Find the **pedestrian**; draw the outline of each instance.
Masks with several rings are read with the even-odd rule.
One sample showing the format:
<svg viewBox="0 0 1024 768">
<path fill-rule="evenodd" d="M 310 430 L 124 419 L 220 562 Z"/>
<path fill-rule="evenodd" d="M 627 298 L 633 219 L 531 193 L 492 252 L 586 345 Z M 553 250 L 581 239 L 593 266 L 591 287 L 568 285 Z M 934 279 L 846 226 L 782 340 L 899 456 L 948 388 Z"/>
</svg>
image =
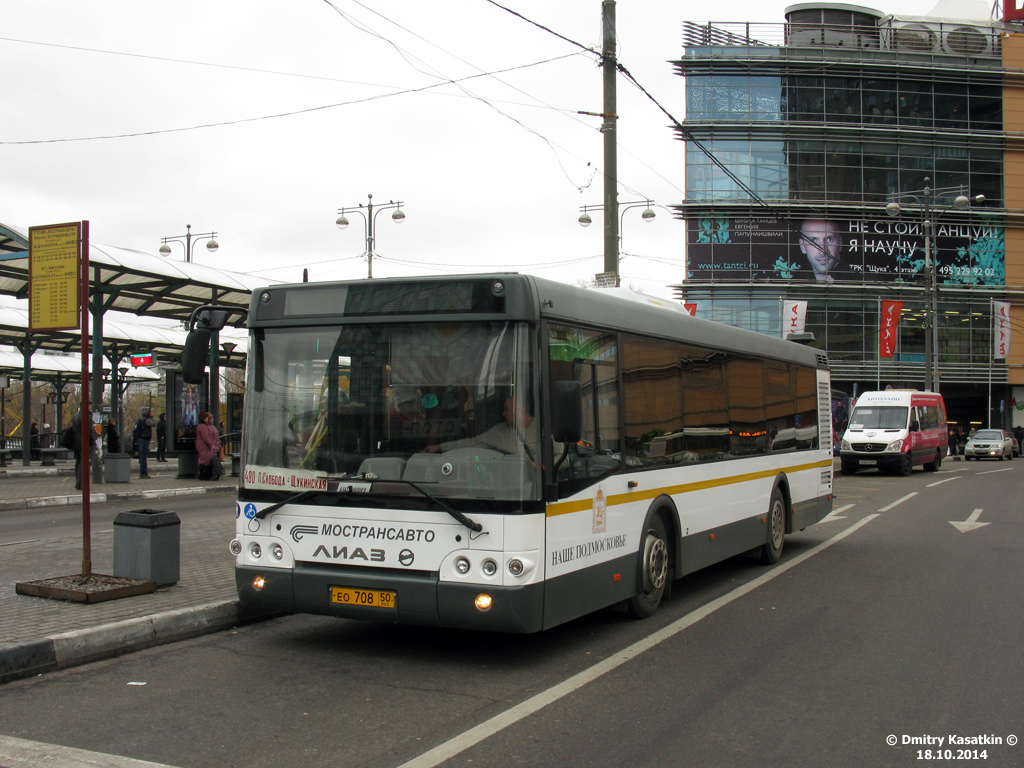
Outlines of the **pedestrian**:
<svg viewBox="0 0 1024 768">
<path fill-rule="evenodd" d="M 115 454 L 120 453 L 120 441 L 116 426 L 115 419 L 109 418 L 106 428 L 107 448 L 107 454 Z"/>
<path fill-rule="evenodd" d="M 1014 436 L 1017 440 L 1019 446 L 1021 446 L 1021 450 L 1024 451 L 1024 427 L 1018 425 L 1014 430 Z"/>
<path fill-rule="evenodd" d="M 958 426 L 954 424 L 948 427 L 948 452 L 950 456 L 956 456 L 959 442 Z"/>
<path fill-rule="evenodd" d="M 53 444 L 53 435 L 51 425 L 48 423 L 44 423 L 40 432 L 40 443 L 42 448 L 51 448 L 55 447 Z"/>
<path fill-rule="evenodd" d="M 41 458 L 39 441 L 39 431 L 38 422 L 32 420 L 30 428 L 30 458 L 33 460 L 38 460 Z"/>
<path fill-rule="evenodd" d="M 139 418 L 136 422 L 133 432 L 133 442 L 139 453 L 139 461 L 140 479 L 150 479 L 148 472 L 148 455 L 156 422 L 151 416 L 151 408 L 143 407 Z"/>
<path fill-rule="evenodd" d="M 76 410 L 72 417 L 72 421 L 73 445 L 72 449 L 75 460 L 75 490 L 82 490 L 82 456 L 81 452 L 82 444 L 81 419 L 81 414 L 80 410 Z"/>
<path fill-rule="evenodd" d="M 157 440 L 157 462 L 166 462 L 166 442 L 167 432 L 166 413 L 161 413 L 156 426 Z"/>
<path fill-rule="evenodd" d="M 196 444 L 198 454 L 199 470 L 198 479 L 203 480 L 219 480 L 222 475 L 222 468 L 220 461 L 221 442 L 217 428 L 213 425 L 213 414 L 204 411 L 199 414 L 199 424 L 197 425 Z"/>
</svg>

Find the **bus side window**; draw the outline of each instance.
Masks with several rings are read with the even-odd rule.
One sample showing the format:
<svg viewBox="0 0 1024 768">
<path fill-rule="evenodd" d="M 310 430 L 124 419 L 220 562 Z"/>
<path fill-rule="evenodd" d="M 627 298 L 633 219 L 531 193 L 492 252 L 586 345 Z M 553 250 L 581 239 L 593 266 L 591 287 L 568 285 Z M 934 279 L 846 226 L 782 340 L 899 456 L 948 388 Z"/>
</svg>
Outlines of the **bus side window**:
<svg viewBox="0 0 1024 768">
<path fill-rule="evenodd" d="M 569 448 L 567 458 L 559 465 L 558 474 L 560 494 L 572 493 L 620 470 L 623 461 L 619 421 L 619 387 L 617 341 L 614 334 L 564 326 L 551 325 L 549 332 L 549 381 L 577 381 L 580 385 L 583 403 L 583 428 L 580 441 Z"/>
</svg>

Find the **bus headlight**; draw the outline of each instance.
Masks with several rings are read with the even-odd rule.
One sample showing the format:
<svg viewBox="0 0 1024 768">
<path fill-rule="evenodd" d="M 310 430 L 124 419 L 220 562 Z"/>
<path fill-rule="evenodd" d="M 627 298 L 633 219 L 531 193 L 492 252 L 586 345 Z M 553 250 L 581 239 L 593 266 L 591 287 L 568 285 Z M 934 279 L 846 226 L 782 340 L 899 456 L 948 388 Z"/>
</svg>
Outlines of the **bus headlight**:
<svg viewBox="0 0 1024 768">
<path fill-rule="evenodd" d="M 254 559 L 259 559 L 262 554 L 262 549 L 259 543 L 253 542 L 250 547 L 250 556 Z"/>
<path fill-rule="evenodd" d="M 457 572 L 464 575 L 468 573 L 470 569 L 470 564 L 469 560 L 465 557 L 458 557 L 455 561 L 454 565 Z"/>
<path fill-rule="evenodd" d="M 233 539 L 229 545 L 229 549 L 232 555 L 238 556 L 242 551 L 242 546 L 241 542 L 237 539 Z"/>
<path fill-rule="evenodd" d="M 886 450 L 888 452 L 899 452 L 902 450 L 903 442 L 902 438 L 891 443 L 890 443 Z"/>
<path fill-rule="evenodd" d="M 497 563 L 494 560 L 488 559 L 483 562 L 482 566 L 482 570 L 485 576 L 489 577 L 494 576 L 498 569 Z"/>
<path fill-rule="evenodd" d="M 273 558 L 280 561 L 283 557 L 283 547 L 279 543 L 275 543 L 271 545 L 270 553 Z"/>
<path fill-rule="evenodd" d="M 265 584 L 265 578 L 261 575 L 255 575 L 252 581 L 252 586 L 256 591 L 260 591 L 264 588 Z"/>
<path fill-rule="evenodd" d="M 848 440 L 843 439 L 841 443 L 840 450 L 843 451 L 848 452 L 852 451 L 852 447 Z"/>
</svg>

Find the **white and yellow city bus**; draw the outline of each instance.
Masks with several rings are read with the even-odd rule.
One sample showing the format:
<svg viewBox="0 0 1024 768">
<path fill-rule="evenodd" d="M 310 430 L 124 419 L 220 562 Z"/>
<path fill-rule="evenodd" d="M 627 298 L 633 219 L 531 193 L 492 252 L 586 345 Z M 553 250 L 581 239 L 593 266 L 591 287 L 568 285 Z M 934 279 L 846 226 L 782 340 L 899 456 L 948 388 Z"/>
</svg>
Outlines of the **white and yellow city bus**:
<svg viewBox="0 0 1024 768">
<path fill-rule="evenodd" d="M 248 315 L 249 343 L 236 535 L 232 543 L 240 602 L 254 608 L 423 625 L 517 632 L 536 632 L 602 608 L 621 605 L 640 618 L 654 613 L 674 579 L 741 552 L 756 552 L 768 564 L 780 558 L 784 535 L 820 521 L 831 510 L 830 381 L 825 355 L 805 346 L 693 318 L 666 302 L 622 298 L 615 290 L 586 290 L 515 273 L 272 286 L 254 293 Z M 202 337 L 183 356 L 184 376 L 201 377 Z M 694 436 L 694 449 L 667 450 L 665 436 Z"/>
</svg>

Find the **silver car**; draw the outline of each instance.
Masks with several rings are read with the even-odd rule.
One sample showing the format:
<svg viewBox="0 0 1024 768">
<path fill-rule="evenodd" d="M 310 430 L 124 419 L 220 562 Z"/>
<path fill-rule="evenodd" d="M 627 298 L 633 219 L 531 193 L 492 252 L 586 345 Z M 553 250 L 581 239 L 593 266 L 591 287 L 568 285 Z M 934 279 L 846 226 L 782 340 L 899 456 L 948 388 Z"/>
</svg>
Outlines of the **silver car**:
<svg viewBox="0 0 1024 768">
<path fill-rule="evenodd" d="M 964 451 L 965 460 L 985 458 L 1012 459 L 1013 455 L 1012 436 L 1003 430 L 991 429 L 978 430 L 968 441 Z"/>
</svg>

